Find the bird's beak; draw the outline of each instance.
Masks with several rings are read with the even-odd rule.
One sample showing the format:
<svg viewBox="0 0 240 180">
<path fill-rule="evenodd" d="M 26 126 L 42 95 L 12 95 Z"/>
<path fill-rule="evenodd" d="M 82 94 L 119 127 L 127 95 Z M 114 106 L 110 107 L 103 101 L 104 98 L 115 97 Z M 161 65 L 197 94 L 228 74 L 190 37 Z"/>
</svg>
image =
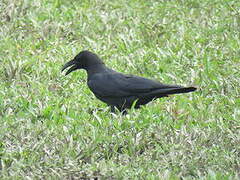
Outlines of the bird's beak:
<svg viewBox="0 0 240 180">
<path fill-rule="evenodd" d="M 71 66 L 72 66 L 70 69 L 69 68 L 65 75 L 67 75 L 73 71 L 77 70 L 78 68 L 74 60 L 72 60 L 68 62 L 62 67 L 62 71 L 63 71 L 67 68 Z"/>
</svg>

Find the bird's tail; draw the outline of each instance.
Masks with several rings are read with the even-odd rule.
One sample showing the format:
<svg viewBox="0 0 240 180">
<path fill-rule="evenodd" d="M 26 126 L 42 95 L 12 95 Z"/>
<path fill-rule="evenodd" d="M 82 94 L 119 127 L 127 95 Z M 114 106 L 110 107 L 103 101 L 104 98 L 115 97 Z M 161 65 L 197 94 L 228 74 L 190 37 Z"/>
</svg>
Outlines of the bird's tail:
<svg viewBox="0 0 240 180">
<path fill-rule="evenodd" d="M 170 87 L 158 89 L 152 92 L 151 94 L 158 97 L 165 97 L 169 95 L 174 94 L 186 93 L 195 91 L 198 88 L 194 87 L 187 87 L 178 86 L 174 87 Z"/>
<path fill-rule="evenodd" d="M 186 93 L 195 91 L 197 88 L 195 87 L 180 87 L 176 88 L 169 88 L 160 90 L 163 91 L 160 93 L 165 93 L 171 95 L 169 94 L 173 94 Z"/>
</svg>

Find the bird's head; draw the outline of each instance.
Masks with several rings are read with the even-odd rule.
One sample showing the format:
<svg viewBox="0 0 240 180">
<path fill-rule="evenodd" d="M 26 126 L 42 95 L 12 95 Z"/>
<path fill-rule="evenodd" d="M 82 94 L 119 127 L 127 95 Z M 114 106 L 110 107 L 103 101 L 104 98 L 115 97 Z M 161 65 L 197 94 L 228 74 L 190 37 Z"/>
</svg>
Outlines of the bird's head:
<svg viewBox="0 0 240 180">
<path fill-rule="evenodd" d="M 67 68 L 70 67 L 66 73 L 65 75 L 67 75 L 73 71 L 77 70 L 78 69 L 86 69 L 86 70 L 90 67 L 99 64 L 104 64 L 100 58 L 95 54 L 89 51 L 81 51 L 79 54 L 74 57 L 74 59 L 68 62 L 62 67 L 62 71 L 63 71 Z"/>
</svg>

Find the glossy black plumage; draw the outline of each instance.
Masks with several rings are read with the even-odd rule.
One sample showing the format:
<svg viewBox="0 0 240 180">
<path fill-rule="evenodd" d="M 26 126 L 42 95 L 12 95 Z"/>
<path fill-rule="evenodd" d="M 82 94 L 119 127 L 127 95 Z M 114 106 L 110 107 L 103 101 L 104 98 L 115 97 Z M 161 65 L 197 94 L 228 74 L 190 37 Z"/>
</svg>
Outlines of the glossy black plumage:
<svg viewBox="0 0 240 180">
<path fill-rule="evenodd" d="M 67 71 L 66 75 L 75 70 L 80 69 L 85 69 L 88 74 L 88 79 L 87 83 L 90 90 L 94 93 L 96 97 L 110 106 L 112 111 L 114 111 L 115 107 L 120 111 L 124 111 L 129 108 L 135 103 L 135 108 L 138 108 L 142 105 L 144 105 L 153 100 L 158 98 L 165 97 L 171 94 L 188 93 L 196 90 L 196 87 L 185 87 L 177 85 L 171 85 L 163 84 L 159 82 L 145 78 L 137 76 L 131 75 L 126 75 L 115 71 L 106 67 L 102 60 L 96 55 L 88 51 L 82 51 L 72 60 L 67 63 L 63 66 L 62 71 L 71 66 L 71 68 Z"/>
</svg>

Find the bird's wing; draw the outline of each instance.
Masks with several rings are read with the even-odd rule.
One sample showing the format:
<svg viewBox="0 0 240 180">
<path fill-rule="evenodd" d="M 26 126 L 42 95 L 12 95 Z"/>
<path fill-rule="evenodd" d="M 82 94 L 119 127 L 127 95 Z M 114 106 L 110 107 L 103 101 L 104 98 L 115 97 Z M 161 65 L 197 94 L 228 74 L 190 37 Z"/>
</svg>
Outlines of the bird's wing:
<svg viewBox="0 0 240 180">
<path fill-rule="evenodd" d="M 138 96 L 142 94 L 150 93 L 156 90 L 172 88 L 181 88 L 181 86 L 171 85 L 167 85 L 148 79 L 141 77 L 129 75 L 125 75 L 120 73 L 99 73 L 94 75 L 89 79 L 88 84 L 89 87 L 96 95 L 108 97 L 123 97 L 136 95 Z"/>
</svg>

